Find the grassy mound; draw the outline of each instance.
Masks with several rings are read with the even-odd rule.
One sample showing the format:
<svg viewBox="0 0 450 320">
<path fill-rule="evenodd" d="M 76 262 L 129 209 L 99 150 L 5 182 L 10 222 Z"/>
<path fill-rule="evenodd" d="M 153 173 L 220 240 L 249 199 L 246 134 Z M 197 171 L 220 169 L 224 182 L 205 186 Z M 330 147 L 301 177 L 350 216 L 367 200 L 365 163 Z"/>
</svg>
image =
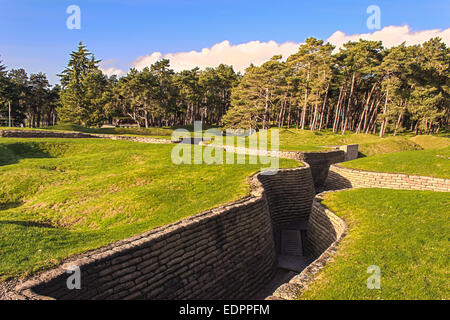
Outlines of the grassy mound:
<svg viewBox="0 0 450 320">
<path fill-rule="evenodd" d="M 440 178 L 450 178 L 450 147 L 442 149 L 436 149 L 398 152 L 387 154 L 380 154 L 365 158 L 361 158 L 340 164 L 342 166 L 349 168 L 359 169 L 368 171 L 372 171 L 409 174 L 410 175 L 428 176 Z"/>
<path fill-rule="evenodd" d="M 359 149 L 360 156 L 371 156 L 381 154 L 386 154 L 390 153 L 406 151 L 421 150 L 422 148 L 420 145 L 411 140 L 404 137 L 386 137 L 382 139 L 378 138 L 376 141 L 364 143 L 359 144 L 358 151 Z"/>
<path fill-rule="evenodd" d="M 410 140 L 419 145 L 424 149 L 439 149 L 443 148 L 450 147 L 450 139 L 447 137 L 440 137 L 428 135 L 417 135 L 419 136 L 412 137 Z"/>
<path fill-rule="evenodd" d="M 448 275 L 448 239 L 450 235 L 450 228 L 448 222 L 448 213 L 450 209 L 450 201 L 447 193 L 423 191 L 404 191 L 380 189 L 356 189 L 356 190 L 327 194 L 323 203 L 334 212 L 345 220 L 349 227 L 348 233 L 341 242 L 332 262 L 327 264 L 316 280 L 300 298 L 305 299 L 450 299 L 450 279 Z M 379 266 L 381 273 L 381 289 L 367 289 L 366 282 L 369 276 L 366 269 L 372 265 Z"/>
<path fill-rule="evenodd" d="M 259 164 L 231 165 L 174 165 L 171 160 L 172 145 L 157 145 L 97 139 L 22 139 L 0 138 L 0 279 L 4 280 L 9 277 L 26 275 L 34 271 L 59 263 L 63 258 L 150 230 L 155 227 L 171 223 L 186 217 L 242 197 L 249 192 L 247 177 L 265 166 Z M 298 162 L 280 159 L 280 167 L 298 166 Z"/>
</svg>

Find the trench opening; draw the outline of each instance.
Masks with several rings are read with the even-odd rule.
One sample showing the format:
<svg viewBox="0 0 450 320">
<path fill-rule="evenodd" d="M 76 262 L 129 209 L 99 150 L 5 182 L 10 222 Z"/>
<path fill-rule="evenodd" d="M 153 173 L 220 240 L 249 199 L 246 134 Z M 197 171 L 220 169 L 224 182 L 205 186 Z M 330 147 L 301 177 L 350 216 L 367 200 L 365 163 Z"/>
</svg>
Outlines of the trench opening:
<svg viewBox="0 0 450 320">
<path fill-rule="evenodd" d="M 283 284 L 288 282 L 306 268 L 310 264 L 315 260 L 309 249 L 307 234 L 308 221 L 304 220 L 299 220 L 279 226 L 274 231 L 274 238 L 276 246 L 277 260 L 273 278 L 267 283 L 251 298 L 257 300 L 263 300 L 273 295 L 277 288 Z"/>
</svg>

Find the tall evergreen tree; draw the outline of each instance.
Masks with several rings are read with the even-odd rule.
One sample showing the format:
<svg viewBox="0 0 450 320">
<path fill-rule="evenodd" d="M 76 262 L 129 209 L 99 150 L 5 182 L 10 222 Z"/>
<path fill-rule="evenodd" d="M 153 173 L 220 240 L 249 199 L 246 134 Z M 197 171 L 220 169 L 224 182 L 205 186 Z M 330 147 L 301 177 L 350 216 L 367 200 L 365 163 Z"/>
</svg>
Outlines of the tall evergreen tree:
<svg viewBox="0 0 450 320">
<path fill-rule="evenodd" d="M 85 80 L 93 73 L 98 72 L 98 64 L 101 60 L 96 60 L 93 54 L 88 51 L 87 47 L 80 41 L 77 51 L 73 51 L 70 55 L 70 59 L 66 68 L 60 75 L 62 88 L 61 93 L 61 105 L 58 111 L 60 119 L 63 121 L 74 122 L 80 124 L 87 125 L 93 120 L 91 119 L 92 111 L 89 99 L 86 98 L 86 94 L 88 90 L 86 87 L 87 83 L 92 84 L 92 78 Z M 101 81 L 100 77 L 93 78 Z"/>
</svg>

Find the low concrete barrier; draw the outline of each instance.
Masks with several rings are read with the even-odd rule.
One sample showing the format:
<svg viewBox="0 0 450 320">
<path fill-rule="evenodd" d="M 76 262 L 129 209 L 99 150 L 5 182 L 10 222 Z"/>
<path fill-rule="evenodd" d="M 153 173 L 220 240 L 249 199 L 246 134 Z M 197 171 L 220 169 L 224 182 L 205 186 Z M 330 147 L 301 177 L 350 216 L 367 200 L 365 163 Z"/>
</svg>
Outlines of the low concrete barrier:
<svg viewBox="0 0 450 320">
<path fill-rule="evenodd" d="M 350 188 L 384 188 L 393 189 L 416 190 L 424 190 L 450 192 L 450 179 L 437 178 L 433 177 L 419 176 L 403 174 L 376 172 L 347 168 L 335 164 L 331 166 L 325 185 L 326 190 L 336 190 Z"/>
</svg>

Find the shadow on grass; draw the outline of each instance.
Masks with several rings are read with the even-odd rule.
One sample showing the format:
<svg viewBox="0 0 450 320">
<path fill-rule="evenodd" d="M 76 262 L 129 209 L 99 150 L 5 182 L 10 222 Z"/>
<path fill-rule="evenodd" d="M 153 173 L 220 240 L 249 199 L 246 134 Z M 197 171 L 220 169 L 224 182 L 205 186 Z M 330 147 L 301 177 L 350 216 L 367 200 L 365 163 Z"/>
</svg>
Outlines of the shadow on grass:
<svg viewBox="0 0 450 320">
<path fill-rule="evenodd" d="M 0 204 L 0 211 L 7 210 L 19 207 L 24 204 L 22 203 L 24 202 L 8 202 L 6 203 Z"/>
<path fill-rule="evenodd" d="M 10 143 L 6 144 L 0 144 L 0 166 L 8 165 L 18 163 L 21 159 L 32 158 L 53 158 L 49 153 L 41 149 L 38 144 L 32 143 Z"/>
<path fill-rule="evenodd" d="M 5 221 L 0 221 L 0 225 L 3 224 L 16 225 L 26 227 L 33 227 L 46 228 L 50 228 L 54 229 L 57 228 L 53 225 L 49 223 L 45 222 L 28 221 L 12 220 L 3 220 Z"/>
<path fill-rule="evenodd" d="M 358 152 L 358 158 L 363 158 L 367 157 L 364 153 L 360 152 Z"/>
<path fill-rule="evenodd" d="M 51 228 L 55 228 L 55 226 L 50 223 L 46 222 L 29 221 L 19 220 L 0 220 L 0 225 L 15 225 L 27 227 L 36 227 Z M 8 203 L 0 204 L 0 212 L 6 210 L 17 208 L 23 205 L 25 203 L 23 202 L 6 202 Z"/>
</svg>

